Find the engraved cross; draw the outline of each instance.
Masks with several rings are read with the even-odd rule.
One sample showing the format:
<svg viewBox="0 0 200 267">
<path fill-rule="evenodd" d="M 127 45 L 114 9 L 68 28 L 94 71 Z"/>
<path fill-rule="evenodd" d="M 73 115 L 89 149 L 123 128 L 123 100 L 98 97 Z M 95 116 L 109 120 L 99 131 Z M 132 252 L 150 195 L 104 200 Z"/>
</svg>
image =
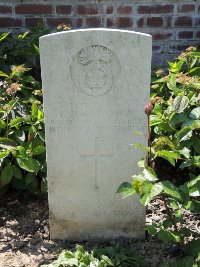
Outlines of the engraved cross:
<svg viewBox="0 0 200 267">
<path fill-rule="evenodd" d="M 103 153 L 99 151 L 99 143 L 101 142 L 99 142 L 101 138 L 99 137 L 95 137 L 95 153 L 89 154 L 81 154 L 82 157 L 89 157 L 94 158 L 95 162 L 95 166 L 94 181 L 94 185 L 95 189 L 98 189 L 99 188 L 98 181 L 98 159 L 104 157 L 109 157 L 113 156 L 113 154 L 107 153 Z"/>
</svg>

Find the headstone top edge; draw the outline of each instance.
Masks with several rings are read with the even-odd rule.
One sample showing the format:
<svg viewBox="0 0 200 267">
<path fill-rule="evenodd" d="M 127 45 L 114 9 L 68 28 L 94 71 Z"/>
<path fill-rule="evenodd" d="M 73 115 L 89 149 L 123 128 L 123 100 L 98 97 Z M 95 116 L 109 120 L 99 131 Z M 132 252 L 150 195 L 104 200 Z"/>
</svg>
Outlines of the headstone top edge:
<svg viewBox="0 0 200 267">
<path fill-rule="evenodd" d="M 140 36 L 142 36 L 153 39 L 151 38 L 153 37 L 149 34 L 134 31 L 126 30 L 116 29 L 98 28 L 92 28 L 88 29 L 81 29 L 75 30 L 63 31 L 55 33 L 48 34 L 43 36 L 39 38 L 40 40 L 40 41 L 44 39 L 51 38 L 55 36 L 57 36 L 71 34 L 79 32 L 112 32 L 121 33 L 134 34 Z"/>
</svg>

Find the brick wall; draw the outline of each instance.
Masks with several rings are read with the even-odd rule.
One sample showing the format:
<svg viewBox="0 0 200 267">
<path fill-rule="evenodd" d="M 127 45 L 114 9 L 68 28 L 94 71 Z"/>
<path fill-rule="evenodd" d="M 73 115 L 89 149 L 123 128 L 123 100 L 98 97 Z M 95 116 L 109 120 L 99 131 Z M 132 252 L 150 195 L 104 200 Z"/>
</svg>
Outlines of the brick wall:
<svg viewBox="0 0 200 267">
<path fill-rule="evenodd" d="M 0 31 L 13 31 L 24 30 L 25 28 L 34 26 L 39 23 L 46 26 L 55 27 L 59 24 L 63 23 L 72 25 L 72 29 L 98 27 L 102 27 L 124 29 L 138 31 L 151 34 L 153 37 L 153 65 L 165 65 L 166 60 L 171 60 L 184 49 L 191 45 L 199 45 L 200 35 L 200 0 L 193 1 L 175 0 L 177 1 L 167 0 L 111 0 L 97 0 L 93 1 L 81 0 L 23 0 L 16 0 L 12 1 L 4 0 L 0 2 Z"/>
</svg>

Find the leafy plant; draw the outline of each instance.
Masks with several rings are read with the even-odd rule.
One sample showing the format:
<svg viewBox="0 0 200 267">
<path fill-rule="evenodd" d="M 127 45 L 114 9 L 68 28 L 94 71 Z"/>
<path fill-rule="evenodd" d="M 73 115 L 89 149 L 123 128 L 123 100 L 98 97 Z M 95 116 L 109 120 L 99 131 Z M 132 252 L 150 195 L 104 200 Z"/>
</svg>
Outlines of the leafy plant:
<svg viewBox="0 0 200 267">
<path fill-rule="evenodd" d="M 179 56 L 176 62 L 169 62 L 169 74 L 165 75 L 163 71 L 158 71 L 153 79 L 151 98 L 151 103 L 145 106 L 145 112 L 148 117 L 149 126 L 148 147 L 139 144 L 135 144 L 136 147 L 142 149 L 148 153 L 147 158 L 142 160 L 137 164 L 144 170 L 139 174 L 133 175 L 133 183 L 124 182 L 117 190 L 125 197 L 135 194 L 138 195 L 141 203 L 145 206 L 156 197 L 160 197 L 163 201 L 167 214 L 165 219 L 157 224 L 153 224 L 147 227 L 149 234 L 156 235 L 164 241 L 179 244 L 182 248 L 184 252 L 194 252 L 194 258 L 200 252 L 199 235 L 192 230 L 181 226 L 184 220 L 182 212 L 184 209 L 194 213 L 199 211 L 200 207 L 200 202 L 198 198 L 200 193 L 200 126 L 200 52 L 196 52 L 196 49 L 191 47 L 184 53 Z M 186 245 L 186 241 L 188 237 L 193 238 L 192 242 Z M 151 137 L 150 134 L 150 126 L 151 128 Z"/>
<path fill-rule="evenodd" d="M 0 76 L 4 78 L 1 82 L 0 87 L 0 93 L 1 97 L 0 102 L 0 162 L 1 170 L 0 187 L 5 190 L 11 183 L 14 187 L 23 189 L 28 188 L 32 193 L 36 193 L 42 190 L 42 192 L 46 191 L 46 167 L 45 158 L 44 127 L 44 117 L 42 105 L 42 97 L 41 84 L 28 74 L 29 70 L 22 65 L 17 66 L 13 66 L 10 75 L 1 71 Z"/>
<path fill-rule="evenodd" d="M 147 266 L 139 256 L 135 252 L 126 250 L 119 246 L 113 247 L 107 247 L 100 249 L 96 249 L 90 252 L 86 251 L 81 245 L 76 245 L 76 250 L 74 253 L 68 250 L 63 252 L 59 255 L 58 259 L 51 264 L 40 266 L 43 267 L 68 267 L 72 266 L 83 267 L 102 267 L 113 266 L 118 267 L 116 266 L 125 267 L 143 267 Z"/>
<path fill-rule="evenodd" d="M 26 32 L 18 34 L 10 33 L 0 33 L 0 124 L 0 193 L 5 192 L 10 185 L 19 189 L 27 189 L 33 194 L 47 191 L 46 168 L 44 131 L 44 122 L 43 105 L 41 85 L 39 54 L 39 37 L 49 33 L 53 30 L 46 27 L 39 26 Z M 70 29 L 69 26 L 63 24 L 58 26 L 57 31 Z"/>
</svg>

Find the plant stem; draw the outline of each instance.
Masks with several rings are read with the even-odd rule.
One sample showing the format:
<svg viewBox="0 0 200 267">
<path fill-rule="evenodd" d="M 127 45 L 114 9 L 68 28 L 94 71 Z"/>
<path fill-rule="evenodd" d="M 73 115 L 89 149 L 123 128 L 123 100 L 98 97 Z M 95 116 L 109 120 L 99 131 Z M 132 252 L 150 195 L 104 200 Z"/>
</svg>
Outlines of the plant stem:
<svg viewBox="0 0 200 267">
<path fill-rule="evenodd" d="M 151 164 L 151 147 L 150 132 L 150 116 L 149 115 L 147 116 L 148 120 L 147 122 L 148 128 L 148 146 L 150 149 L 149 153 L 148 154 L 148 162 L 147 163 L 149 167 Z"/>
</svg>

